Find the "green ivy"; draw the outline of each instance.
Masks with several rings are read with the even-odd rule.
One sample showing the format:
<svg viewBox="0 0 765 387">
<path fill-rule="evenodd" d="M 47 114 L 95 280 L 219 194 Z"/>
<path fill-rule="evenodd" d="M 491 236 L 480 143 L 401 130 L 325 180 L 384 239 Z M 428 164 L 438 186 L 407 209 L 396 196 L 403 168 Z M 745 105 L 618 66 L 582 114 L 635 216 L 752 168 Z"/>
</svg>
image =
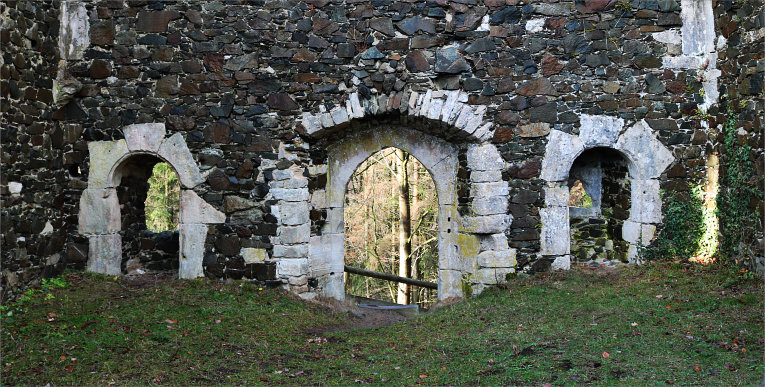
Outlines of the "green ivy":
<svg viewBox="0 0 765 387">
<path fill-rule="evenodd" d="M 724 138 L 721 159 L 720 192 L 717 199 L 718 215 L 720 221 L 721 241 L 720 250 L 721 258 L 740 264 L 744 260 L 748 259 L 746 246 L 751 244 L 757 222 L 760 217 L 759 210 L 752 210 L 749 205 L 758 195 L 754 178 L 754 164 L 752 160 L 752 148 L 745 142 L 739 141 L 737 137 L 738 126 L 736 118 L 729 106 L 727 117 L 723 127 L 723 134 Z"/>
<path fill-rule="evenodd" d="M 670 260 L 681 259 L 686 260 L 696 255 L 702 245 L 702 241 L 706 228 L 704 220 L 703 201 L 703 191 L 701 186 L 694 186 L 691 190 L 690 195 L 679 193 L 675 193 L 663 198 L 664 226 L 656 241 L 655 247 L 644 252 L 648 260 L 672 259 Z"/>
</svg>

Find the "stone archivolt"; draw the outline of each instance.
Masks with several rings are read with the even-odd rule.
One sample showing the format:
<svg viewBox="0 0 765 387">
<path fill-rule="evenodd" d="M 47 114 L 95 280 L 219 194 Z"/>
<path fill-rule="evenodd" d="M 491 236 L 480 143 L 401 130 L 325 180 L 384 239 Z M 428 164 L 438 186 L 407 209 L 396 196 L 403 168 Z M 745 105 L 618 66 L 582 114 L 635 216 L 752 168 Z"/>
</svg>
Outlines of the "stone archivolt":
<svg viewBox="0 0 765 387">
<path fill-rule="evenodd" d="M 627 160 L 631 190 L 631 203 L 630 216 L 623 226 L 623 239 L 630 243 L 628 258 L 631 263 L 640 263 L 639 248 L 650 244 L 656 230 L 656 226 L 662 220 L 658 178 L 674 160 L 672 153 L 658 140 L 648 124 L 643 119 L 623 131 L 624 120 L 615 117 L 582 115 L 580 119 L 581 124 L 578 136 L 554 130 L 549 134 L 540 177 L 546 182 L 545 191 L 545 208 L 539 208 L 542 223 L 540 256 L 553 259 L 552 269 L 568 269 L 570 265 L 570 257 L 569 192 L 567 182 L 569 171 L 576 158 L 586 150 L 598 147 L 610 148 L 619 151 Z"/>
<path fill-rule="evenodd" d="M 151 155 L 166 161 L 175 169 L 182 187 L 180 195 L 180 241 L 179 278 L 195 278 L 203 276 L 202 260 L 208 224 L 224 223 L 225 215 L 200 198 L 192 189 L 204 181 L 182 135 L 177 133 L 167 138 L 164 124 L 151 123 L 131 125 L 124 128 L 125 139 L 113 141 L 96 141 L 88 143 L 91 161 L 87 188 L 80 197 L 79 232 L 87 236 L 89 241 L 88 271 L 111 275 L 121 275 L 122 245 L 119 233 L 121 226 L 120 207 L 115 187 L 119 186 L 124 170 L 125 161 L 136 155 Z"/>
<path fill-rule="evenodd" d="M 305 132 L 309 137 L 319 138 L 338 128 L 347 125 L 351 120 L 394 112 L 415 117 L 421 117 L 443 123 L 453 132 L 456 137 L 463 138 L 469 141 L 488 141 L 494 136 L 493 123 L 483 121 L 487 107 L 483 105 L 468 105 L 468 93 L 458 90 L 429 90 L 424 92 L 406 91 L 364 99 L 356 92 L 350 94 L 345 101 L 345 106 L 338 106 L 328 110 L 323 104 L 319 108 L 319 113 L 303 112 L 301 118 Z"/>
</svg>

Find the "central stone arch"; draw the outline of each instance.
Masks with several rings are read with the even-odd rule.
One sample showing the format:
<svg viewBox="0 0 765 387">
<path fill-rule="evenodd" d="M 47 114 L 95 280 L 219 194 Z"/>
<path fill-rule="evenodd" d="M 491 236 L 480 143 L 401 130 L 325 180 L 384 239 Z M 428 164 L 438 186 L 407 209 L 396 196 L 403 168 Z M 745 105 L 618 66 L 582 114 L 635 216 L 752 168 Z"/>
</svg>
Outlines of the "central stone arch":
<svg viewBox="0 0 765 387">
<path fill-rule="evenodd" d="M 399 148 L 411 154 L 427 169 L 435 183 L 438 200 L 439 299 L 458 296 L 454 281 L 448 280 L 458 274 L 451 271 L 464 271 L 466 265 L 459 262 L 456 258 L 457 237 L 459 230 L 459 214 L 457 210 L 457 196 L 456 191 L 458 160 L 458 151 L 455 146 L 441 139 L 418 131 L 389 126 L 347 136 L 329 147 L 328 179 L 326 192 L 327 200 L 327 217 L 318 239 L 312 245 L 310 260 L 312 277 L 321 278 L 325 296 L 344 300 L 345 292 L 343 276 L 344 270 L 344 208 L 346 187 L 354 172 L 361 163 L 376 152 L 389 147 Z"/>
<path fill-rule="evenodd" d="M 439 255 L 438 300 L 474 295 L 481 292 L 485 287 L 505 281 L 507 275 L 515 271 L 516 251 L 510 248 L 505 233 L 513 220 L 508 211 L 509 185 L 501 178 L 505 163 L 494 145 L 488 142 L 493 136 L 492 122 L 483 121 L 487 106 L 467 104 L 468 95 L 461 91 L 428 90 L 424 91 L 404 91 L 362 99 L 358 93 L 352 93 L 344 99 L 344 105 L 319 106 L 317 113 L 302 113 L 302 134 L 328 145 L 326 164 L 308 166 L 308 170 L 326 170 L 326 188 L 310 191 L 310 206 L 318 213 L 326 213 L 325 221 L 311 237 L 307 247 L 307 259 L 300 259 L 301 241 L 294 240 L 283 249 L 282 257 L 277 257 L 277 275 L 299 292 L 304 291 L 302 273 L 307 273 L 311 284 L 323 296 L 341 300 L 345 299 L 344 278 L 344 236 L 343 213 L 346 187 L 356 168 L 366 159 L 383 148 L 392 147 L 407 151 L 420 161 L 434 180 L 438 197 Z M 284 217 L 282 206 L 291 211 L 296 205 L 285 198 L 279 202 L 279 213 Z M 277 234 L 287 233 L 293 226 L 281 220 Z M 307 185 L 297 173 L 292 173 L 295 187 Z"/>
</svg>

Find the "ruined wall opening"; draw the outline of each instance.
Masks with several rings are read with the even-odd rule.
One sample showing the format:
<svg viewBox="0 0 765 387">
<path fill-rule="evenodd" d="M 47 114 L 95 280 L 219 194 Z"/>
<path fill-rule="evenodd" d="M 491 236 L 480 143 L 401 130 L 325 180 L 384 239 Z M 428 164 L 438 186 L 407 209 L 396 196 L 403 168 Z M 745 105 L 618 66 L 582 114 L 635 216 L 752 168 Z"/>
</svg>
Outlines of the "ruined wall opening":
<svg viewBox="0 0 765 387">
<path fill-rule="evenodd" d="M 116 187 L 121 216 L 121 225 L 120 234 L 122 241 L 123 258 L 121 264 L 122 271 L 129 274 L 137 273 L 141 274 L 148 271 L 178 270 L 179 238 L 178 232 L 180 187 L 177 174 L 171 166 L 154 155 L 138 154 L 130 157 L 121 163 L 117 171 L 121 177 L 120 184 Z"/>
<path fill-rule="evenodd" d="M 631 195 L 627 160 L 618 151 L 608 148 L 593 148 L 582 153 L 573 163 L 568 176 L 571 254 L 574 261 L 589 262 L 618 261 L 627 262 L 629 245 L 622 237 L 624 222 L 629 218 Z"/>
<path fill-rule="evenodd" d="M 376 152 L 359 165 L 349 180 L 345 197 L 344 216 L 345 242 L 345 264 L 367 270 L 434 283 L 438 282 L 438 199 L 435 184 L 430 174 L 414 156 L 398 148 L 390 147 Z M 435 289 L 400 283 L 346 272 L 345 277 L 346 295 L 402 304 L 417 304 L 427 308 L 437 301 L 437 293 Z"/>
</svg>

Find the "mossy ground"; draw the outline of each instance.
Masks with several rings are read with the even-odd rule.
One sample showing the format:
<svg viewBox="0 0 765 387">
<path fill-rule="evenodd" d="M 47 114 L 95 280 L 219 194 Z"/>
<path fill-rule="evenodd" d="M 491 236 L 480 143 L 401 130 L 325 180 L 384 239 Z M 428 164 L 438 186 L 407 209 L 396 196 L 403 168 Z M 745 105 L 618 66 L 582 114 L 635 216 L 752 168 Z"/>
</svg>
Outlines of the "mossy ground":
<svg viewBox="0 0 765 387">
<path fill-rule="evenodd" d="M 533 385 L 551 384 L 644 385 L 755 385 L 763 379 L 763 286 L 759 279 L 749 279 L 731 270 L 675 263 L 662 263 L 611 271 L 578 269 L 565 273 L 539 275 L 530 279 L 514 278 L 506 288 L 487 291 L 480 296 L 438 309 L 418 318 L 389 326 L 370 329 L 359 328 L 351 315 L 314 303 L 302 302 L 285 293 L 248 284 L 168 280 L 137 285 L 107 277 L 70 273 L 67 288 L 54 288 L 23 305 L 7 304 L 2 321 L 2 384 L 149 384 L 349 384 L 359 382 L 382 384 L 488 384 Z"/>
</svg>

